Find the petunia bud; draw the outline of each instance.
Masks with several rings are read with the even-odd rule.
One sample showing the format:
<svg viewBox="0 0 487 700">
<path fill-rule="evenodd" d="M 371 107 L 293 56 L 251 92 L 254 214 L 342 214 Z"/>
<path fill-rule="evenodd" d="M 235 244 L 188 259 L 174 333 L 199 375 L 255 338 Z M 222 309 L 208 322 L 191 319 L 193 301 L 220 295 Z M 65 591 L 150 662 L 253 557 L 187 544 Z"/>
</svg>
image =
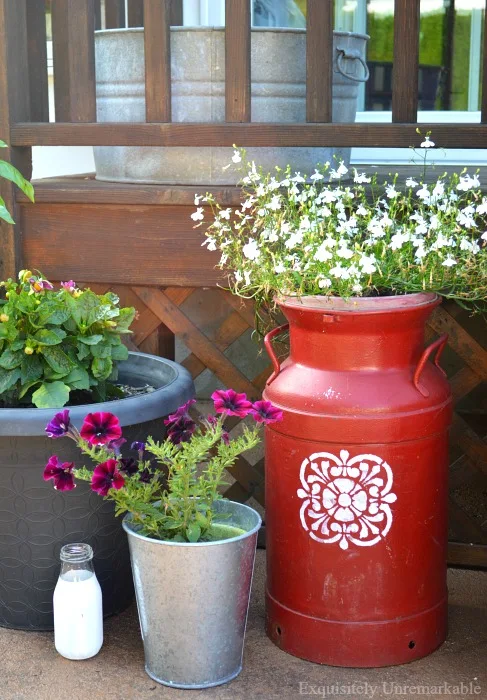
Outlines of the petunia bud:
<svg viewBox="0 0 487 700">
<path fill-rule="evenodd" d="M 9 316 L 7 314 L 3 313 L 1 314 L 0 315 L 0 322 L 8 322 L 9 320 Z"/>
<path fill-rule="evenodd" d="M 104 325 L 109 328 L 115 328 L 117 325 L 118 324 L 114 321 L 110 320 L 106 320 Z"/>
<path fill-rule="evenodd" d="M 34 353 L 34 349 L 32 347 L 28 346 L 26 348 L 25 346 L 24 353 L 27 355 L 32 355 Z"/>
<path fill-rule="evenodd" d="M 10 296 L 10 292 L 7 291 L 5 294 L 5 297 L 8 299 Z"/>
<path fill-rule="evenodd" d="M 21 270 L 19 273 L 19 279 L 22 283 L 26 283 L 33 274 L 32 271 L 28 270 Z"/>
</svg>

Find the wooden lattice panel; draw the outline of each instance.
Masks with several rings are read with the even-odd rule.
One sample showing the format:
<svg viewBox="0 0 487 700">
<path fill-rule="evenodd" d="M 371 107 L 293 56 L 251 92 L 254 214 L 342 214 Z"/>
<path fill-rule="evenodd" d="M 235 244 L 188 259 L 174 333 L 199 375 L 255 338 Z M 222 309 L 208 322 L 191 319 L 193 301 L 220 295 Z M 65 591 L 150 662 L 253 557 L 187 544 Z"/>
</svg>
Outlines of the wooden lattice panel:
<svg viewBox="0 0 487 700">
<path fill-rule="evenodd" d="M 487 360 L 485 318 L 471 317 L 454 302 L 446 302 L 434 312 L 428 330 L 429 339 L 445 332 L 449 333 L 449 348 L 445 355 L 445 365 L 448 371 L 455 403 L 455 410 L 451 433 L 450 515 L 450 538 L 458 543 L 469 543 L 469 549 L 454 544 L 452 548 L 454 563 L 487 564 L 486 550 L 475 545 L 487 545 L 487 422 L 485 418 L 487 407 L 484 384 L 487 379 Z M 234 358 L 229 357 L 229 349 L 254 327 L 253 304 L 239 299 L 224 290 L 174 287 L 167 288 L 91 285 L 98 292 L 112 289 L 120 295 L 122 303 L 135 306 L 138 311 L 132 343 L 143 351 L 171 355 L 170 339 L 173 333 L 187 347 L 188 353 L 181 362 L 190 372 L 195 380 L 206 370 L 210 370 L 221 384 L 245 392 L 252 398 L 259 397 L 272 368 L 267 362 L 262 370 L 262 350 L 256 343 L 248 351 L 255 353 L 249 364 L 259 369 L 254 374 L 244 373 Z M 229 497 L 244 501 L 252 496 L 264 506 L 264 465 L 262 459 L 252 466 L 243 456 L 231 473 L 236 480 L 227 493 Z M 223 301 L 216 311 L 215 294 Z M 238 419 L 231 419 L 230 428 L 239 423 Z"/>
</svg>

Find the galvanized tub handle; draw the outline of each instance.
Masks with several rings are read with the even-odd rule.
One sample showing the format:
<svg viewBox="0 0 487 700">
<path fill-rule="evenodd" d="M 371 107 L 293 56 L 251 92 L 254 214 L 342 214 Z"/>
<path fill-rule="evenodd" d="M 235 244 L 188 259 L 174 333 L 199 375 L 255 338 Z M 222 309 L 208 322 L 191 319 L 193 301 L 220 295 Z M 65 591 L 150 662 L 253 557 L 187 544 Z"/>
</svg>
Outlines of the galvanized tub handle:
<svg viewBox="0 0 487 700">
<path fill-rule="evenodd" d="M 264 339 L 264 344 L 267 352 L 272 362 L 273 367 L 274 371 L 267 381 L 266 384 L 268 387 L 274 379 L 278 376 L 281 368 L 280 363 L 274 351 L 272 344 L 273 339 L 278 335 L 284 331 L 289 330 L 289 324 L 285 324 L 274 329 L 267 334 Z"/>
<path fill-rule="evenodd" d="M 432 352 L 436 350 L 434 361 L 435 366 L 439 369 L 442 374 L 446 377 L 446 373 L 439 363 L 440 358 L 448 339 L 448 334 L 444 334 L 435 341 L 430 344 L 423 352 L 415 370 L 413 378 L 413 382 L 417 390 L 425 397 L 429 397 L 429 391 L 420 381 L 420 377 L 429 358 Z"/>
<path fill-rule="evenodd" d="M 356 82 L 366 82 L 370 76 L 370 72 L 366 63 L 358 51 L 347 51 L 344 49 L 337 48 L 338 55 L 336 64 L 338 72 L 345 77 Z M 364 70 L 364 74 L 362 77 L 358 77 L 351 75 L 344 71 L 342 64 L 343 59 L 358 60 L 361 64 Z"/>
</svg>

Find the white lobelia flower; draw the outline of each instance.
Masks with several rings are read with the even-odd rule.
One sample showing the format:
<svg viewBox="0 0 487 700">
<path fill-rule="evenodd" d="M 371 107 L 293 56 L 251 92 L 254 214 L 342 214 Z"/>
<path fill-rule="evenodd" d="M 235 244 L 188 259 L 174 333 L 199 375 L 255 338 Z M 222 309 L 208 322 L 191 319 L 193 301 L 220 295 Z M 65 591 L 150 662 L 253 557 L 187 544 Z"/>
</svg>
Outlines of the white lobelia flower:
<svg viewBox="0 0 487 700">
<path fill-rule="evenodd" d="M 417 190 L 416 195 L 422 200 L 426 203 L 429 203 L 431 196 L 431 195 L 428 188 L 424 183 L 421 188 Z"/>
<path fill-rule="evenodd" d="M 346 245 L 342 244 L 338 250 L 336 251 L 336 255 L 344 259 L 349 259 L 353 257 L 354 253 L 353 251 L 349 249 Z"/>
<path fill-rule="evenodd" d="M 480 182 L 478 177 L 476 174 L 472 177 L 468 174 L 461 177 L 456 189 L 460 191 L 469 191 L 469 190 L 480 186 Z"/>
<path fill-rule="evenodd" d="M 240 151 L 235 150 L 233 155 L 232 158 L 232 162 L 235 164 L 237 164 L 241 162 L 242 160 L 242 158 L 239 152 Z"/>
<path fill-rule="evenodd" d="M 191 219 L 194 221 L 203 221 L 204 219 L 204 210 L 202 207 L 198 207 L 197 211 L 191 214 Z"/>
<path fill-rule="evenodd" d="M 483 233 L 480 237 L 482 240 L 487 241 L 487 231 Z"/>
<path fill-rule="evenodd" d="M 337 265 L 329 270 L 329 274 L 334 277 L 340 279 L 349 279 L 350 275 L 349 270 L 341 265 L 341 263 L 337 263 Z"/>
<path fill-rule="evenodd" d="M 302 244 L 303 240 L 303 231 L 296 231 L 298 232 L 293 232 L 285 242 L 285 247 L 290 250 L 294 248 L 298 245 Z"/>
<path fill-rule="evenodd" d="M 478 245 L 475 241 L 472 241 L 465 237 L 462 237 L 460 241 L 460 250 L 467 251 L 468 251 L 474 254 L 478 253 L 480 251 L 480 247 Z"/>
<path fill-rule="evenodd" d="M 247 209 L 251 209 L 254 203 L 255 203 L 255 199 L 253 197 L 249 197 L 251 198 L 245 200 L 242 204 L 241 209 L 242 207 L 242 211 L 246 211 Z"/>
<path fill-rule="evenodd" d="M 204 200 L 204 197 L 201 195 L 195 195 L 194 202 L 195 206 L 199 206 L 200 201 Z"/>
<path fill-rule="evenodd" d="M 332 259 L 333 255 L 329 251 L 326 242 L 323 242 L 316 251 L 313 258 L 319 262 L 325 262 L 328 260 Z"/>
<path fill-rule="evenodd" d="M 376 260 L 374 255 L 370 255 L 370 256 L 363 254 L 359 261 L 359 264 L 362 269 L 363 273 L 367 274 L 371 274 L 376 271 L 376 266 L 375 264 Z"/>
<path fill-rule="evenodd" d="M 248 285 L 250 285 L 251 281 L 251 276 L 249 271 L 244 270 L 244 275 L 245 283 Z"/>
<path fill-rule="evenodd" d="M 256 241 L 252 239 L 249 239 L 248 243 L 243 246 L 242 251 L 246 258 L 252 260 L 256 260 L 260 255 L 260 249 Z"/>
<path fill-rule="evenodd" d="M 221 218 L 226 220 L 230 220 L 232 209 L 230 208 L 226 208 L 228 209 L 221 210 L 219 214 Z"/>
<path fill-rule="evenodd" d="M 322 180 L 324 179 L 324 175 L 316 170 L 315 171 L 310 177 L 310 180 L 315 181 Z"/>
<path fill-rule="evenodd" d="M 203 243 L 202 242 L 201 246 L 207 246 L 208 251 L 213 251 L 217 250 L 216 243 L 215 239 L 211 237 L 207 237 Z"/>
<path fill-rule="evenodd" d="M 391 237 L 390 242 L 390 249 L 394 251 L 402 248 L 403 244 L 409 240 L 409 234 L 406 234 L 398 232 Z"/>
<path fill-rule="evenodd" d="M 435 143 L 434 142 L 430 140 L 430 136 L 426 134 L 425 139 L 420 145 L 421 148 L 431 148 L 435 147 Z"/>
<path fill-rule="evenodd" d="M 360 204 L 357 209 L 355 213 L 359 216 L 366 216 L 368 213 L 368 211 L 366 207 L 362 204 Z"/>
<path fill-rule="evenodd" d="M 358 184 L 363 184 L 370 183 L 372 178 L 368 177 L 365 173 L 359 173 L 355 168 L 354 171 L 354 182 Z"/>
<path fill-rule="evenodd" d="M 390 184 L 386 186 L 386 194 L 389 199 L 391 199 L 396 198 L 399 194 L 399 193 L 395 188 L 394 184 Z"/>
<path fill-rule="evenodd" d="M 284 273 L 286 271 L 286 267 L 281 263 L 277 263 L 274 268 L 274 272 L 278 274 Z"/>
<path fill-rule="evenodd" d="M 447 267 L 451 267 L 457 264 L 457 262 L 453 257 L 449 255 L 442 263 L 443 266 Z"/>
<path fill-rule="evenodd" d="M 305 179 L 301 174 L 300 172 L 295 172 L 295 175 L 291 178 L 289 179 L 293 182 L 298 184 L 303 183 L 305 183 Z"/>
<path fill-rule="evenodd" d="M 407 187 L 414 187 L 418 185 L 418 184 L 419 183 L 412 178 L 410 177 L 406 179 L 405 183 Z"/>
<path fill-rule="evenodd" d="M 459 224 L 464 227 L 468 229 L 477 228 L 477 225 L 474 220 L 472 216 L 464 213 L 464 210 L 458 213 L 456 220 Z"/>
<path fill-rule="evenodd" d="M 271 243 L 276 242 L 280 239 L 279 238 L 278 234 L 274 231 L 270 233 L 267 240 Z"/>
<path fill-rule="evenodd" d="M 271 200 L 272 201 L 268 204 L 268 208 L 272 211 L 278 211 L 281 207 L 281 197 L 278 195 L 274 195 Z"/>
<path fill-rule="evenodd" d="M 340 179 L 348 173 L 348 170 L 342 161 L 339 166 L 336 170 L 334 169 L 330 170 L 329 175 L 330 180 L 336 179 Z"/>
<path fill-rule="evenodd" d="M 320 278 L 318 282 L 318 284 L 319 288 L 323 289 L 330 288 L 332 285 L 332 283 L 330 279 L 326 278 Z"/>
<path fill-rule="evenodd" d="M 484 197 L 481 202 L 477 207 L 476 212 L 477 210 L 477 214 L 482 215 L 487 214 L 487 199 Z"/>
<path fill-rule="evenodd" d="M 243 276 L 239 270 L 237 270 L 234 272 L 234 276 L 237 283 L 241 283 L 243 280 Z"/>
<path fill-rule="evenodd" d="M 362 285 L 361 285 L 357 283 L 352 286 L 352 291 L 354 291 L 356 293 L 360 293 L 362 290 Z"/>
</svg>

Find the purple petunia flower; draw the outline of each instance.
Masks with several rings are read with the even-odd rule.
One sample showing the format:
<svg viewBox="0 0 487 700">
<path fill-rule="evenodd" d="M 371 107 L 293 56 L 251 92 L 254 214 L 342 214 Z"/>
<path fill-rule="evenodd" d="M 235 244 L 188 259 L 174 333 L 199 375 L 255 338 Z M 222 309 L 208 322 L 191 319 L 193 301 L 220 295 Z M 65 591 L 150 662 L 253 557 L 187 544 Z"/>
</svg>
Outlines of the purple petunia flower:
<svg viewBox="0 0 487 700">
<path fill-rule="evenodd" d="M 146 467 L 140 472 L 139 476 L 139 480 L 143 483 L 150 483 L 154 477 L 154 472 L 150 469 Z"/>
<path fill-rule="evenodd" d="M 111 488 L 118 490 L 124 486 L 125 481 L 122 475 L 118 469 L 118 463 L 115 459 L 110 459 L 105 462 L 100 464 L 94 469 L 91 482 L 91 489 L 102 496 L 106 496 Z"/>
<path fill-rule="evenodd" d="M 68 432 L 70 428 L 70 423 L 69 410 L 64 410 L 57 413 L 47 425 L 45 431 L 48 437 L 53 438 L 57 438 L 65 436 Z"/>
<path fill-rule="evenodd" d="M 210 396 L 213 400 L 216 413 L 224 413 L 230 416 L 236 416 L 243 418 L 247 416 L 252 408 L 252 404 L 247 398 L 246 393 L 238 393 L 231 389 L 225 390 L 217 390 Z"/>
<path fill-rule="evenodd" d="M 196 424 L 189 416 L 182 416 L 175 421 L 163 421 L 168 427 L 168 437 L 173 444 L 179 444 L 182 442 L 188 442 L 196 429 Z"/>
<path fill-rule="evenodd" d="M 116 416 L 108 412 L 98 412 L 88 414 L 85 418 L 80 433 L 82 439 L 93 445 L 98 446 L 105 445 L 122 437 L 122 433 L 119 420 Z"/>
<path fill-rule="evenodd" d="M 131 457 L 129 458 L 124 458 L 120 459 L 120 471 L 124 473 L 128 476 L 132 476 L 138 472 L 138 461 Z"/>
<path fill-rule="evenodd" d="M 66 491 L 73 490 L 76 486 L 73 474 L 74 462 L 67 462 L 60 464 L 57 456 L 53 455 L 50 458 L 45 468 L 43 477 L 45 481 L 53 479 L 55 489 L 61 491 Z"/>
<path fill-rule="evenodd" d="M 196 399 L 189 399 L 186 403 L 178 408 L 175 413 L 169 415 L 165 422 L 167 426 L 170 422 L 175 422 L 180 418 L 187 415 L 190 407 L 196 403 Z"/>
<path fill-rule="evenodd" d="M 268 424 L 281 421 L 283 417 L 283 412 L 272 405 L 272 402 L 261 400 L 253 404 L 250 413 L 258 423 Z"/>
<path fill-rule="evenodd" d="M 113 440 L 107 445 L 108 449 L 113 451 L 117 457 L 120 455 L 122 445 L 126 443 L 127 441 L 125 438 L 121 437 L 119 439 Z"/>
<path fill-rule="evenodd" d="M 145 446 L 146 446 L 144 442 L 136 441 L 134 441 L 131 445 L 131 450 L 134 450 L 142 454 L 145 450 Z"/>
</svg>

